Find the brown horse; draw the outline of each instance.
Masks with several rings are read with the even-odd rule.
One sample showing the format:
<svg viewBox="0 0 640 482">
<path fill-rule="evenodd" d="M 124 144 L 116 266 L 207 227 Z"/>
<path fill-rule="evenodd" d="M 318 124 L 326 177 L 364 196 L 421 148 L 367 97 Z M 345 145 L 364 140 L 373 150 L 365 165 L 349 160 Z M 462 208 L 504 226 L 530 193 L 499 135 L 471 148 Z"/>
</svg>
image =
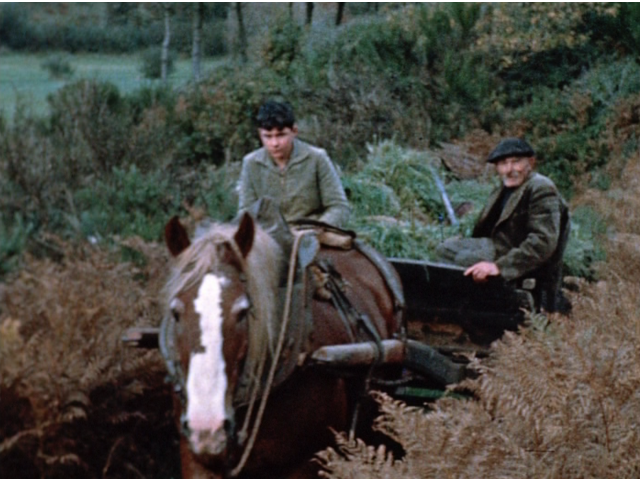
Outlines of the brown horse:
<svg viewBox="0 0 640 482">
<path fill-rule="evenodd" d="M 318 467 L 310 460 L 316 452 L 332 444 L 333 438 L 330 428 L 340 431 L 348 429 L 353 412 L 349 390 L 353 380 L 362 380 L 362 373 L 352 379 L 309 363 L 306 355 L 323 346 L 341 344 L 368 339 L 357 334 L 364 331 L 350 326 L 327 298 L 314 297 L 310 278 L 301 284 L 299 270 L 297 291 L 287 284 L 288 260 L 279 244 L 257 224 L 249 214 L 244 214 L 238 225 L 215 225 L 192 243 L 176 217 L 166 225 L 165 236 L 169 250 L 177 258 L 165 291 L 167 311 L 161 332 L 161 347 L 176 389 L 176 414 L 180 417 L 182 473 L 184 478 L 227 477 L 260 478 L 317 477 Z M 314 259 L 326 261 L 338 271 L 343 281 L 342 290 L 351 306 L 371 322 L 381 339 L 390 338 L 398 329 L 398 315 L 394 297 L 376 266 L 359 251 L 323 247 Z"/>
</svg>

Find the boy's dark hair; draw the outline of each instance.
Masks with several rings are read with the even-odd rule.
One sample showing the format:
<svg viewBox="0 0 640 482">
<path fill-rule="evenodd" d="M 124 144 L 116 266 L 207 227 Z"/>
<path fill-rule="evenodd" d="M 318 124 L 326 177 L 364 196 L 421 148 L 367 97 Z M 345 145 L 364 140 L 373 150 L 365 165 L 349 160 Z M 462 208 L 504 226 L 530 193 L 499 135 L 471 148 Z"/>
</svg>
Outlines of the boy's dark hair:
<svg viewBox="0 0 640 482">
<path fill-rule="evenodd" d="M 271 100 L 264 103 L 260 108 L 256 117 L 257 127 L 268 130 L 276 128 L 281 129 L 294 127 L 295 119 L 292 107 L 288 102 L 280 102 Z"/>
</svg>

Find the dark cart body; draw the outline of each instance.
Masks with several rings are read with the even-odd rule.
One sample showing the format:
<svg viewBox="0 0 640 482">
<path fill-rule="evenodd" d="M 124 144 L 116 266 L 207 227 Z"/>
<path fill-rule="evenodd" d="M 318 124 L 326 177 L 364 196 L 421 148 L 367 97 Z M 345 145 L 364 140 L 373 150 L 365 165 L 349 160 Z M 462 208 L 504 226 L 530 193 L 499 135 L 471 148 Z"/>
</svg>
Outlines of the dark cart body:
<svg viewBox="0 0 640 482">
<path fill-rule="evenodd" d="M 461 267 L 425 261 L 393 258 L 389 260 L 400 276 L 405 297 L 405 330 L 394 340 L 385 341 L 383 345 L 376 347 L 370 343 L 329 346 L 309 355 L 309 360 L 318 364 L 339 369 L 361 366 L 381 361 L 385 364 L 403 365 L 408 373 L 414 373 L 419 388 L 402 386 L 395 392 L 400 395 L 414 393 L 428 386 L 428 393 L 433 393 L 432 389 L 441 390 L 447 385 L 461 381 L 468 373 L 465 367 L 464 353 L 472 353 L 482 356 L 488 353 L 490 343 L 498 338 L 507 330 L 515 330 L 524 319 L 526 311 L 536 311 L 531 293 L 525 290 L 514 288 L 498 278 L 479 285 L 464 275 Z M 127 331 L 123 339 L 127 344 L 144 348 L 158 347 L 158 328 L 134 328 Z M 383 350 L 383 356 L 379 357 L 378 350 Z"/>
</svg>

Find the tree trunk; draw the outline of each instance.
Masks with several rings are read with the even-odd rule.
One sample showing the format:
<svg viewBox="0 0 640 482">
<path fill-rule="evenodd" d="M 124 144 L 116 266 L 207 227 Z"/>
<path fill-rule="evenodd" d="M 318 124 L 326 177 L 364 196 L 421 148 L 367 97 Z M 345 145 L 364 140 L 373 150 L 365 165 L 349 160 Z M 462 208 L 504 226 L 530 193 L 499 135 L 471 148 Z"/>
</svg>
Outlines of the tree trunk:
<svg viewBox="0 0 640 482">
<path fill-rule="evenodd" d="M 197 83 L 201 78 L 201 68 L 202 48 L 201 50 L 202 39 L 203 17 L 205 5 L 201 2 L 196 2 L 193 7 L 193 35 L 192 58 L 193 78 Z"/>
<path fill-rule="evenodd" d="M 238 52 L 240 59 L 242 63 L 246 63 L 247 59 L 247 37 L 243 19 L 242 7 L 242 2 L 236 2 L 235 6 L 238 24 Z"/>
<path fill-rule="evenodd" d="M 162 45 L 161 62 L 161 77 L 163 82 L 166 82 L 168 77 L 169 57 L 170 33 L 170 23 L 171 9 L 169 5 L 165 3 L 164 8 L 164 18 L 165 30 L 164 37 Z"/>
<path fill-rule="evenodd" d="M 343 17 L 344 12 L 345 2 L 338 2 L 337 5 L 336 26 L 338 26 L 342 23 Z"/>
<path fill-rule="evenodd" d="M 312 21 L 314 5 L 314 2 L 307 2 L 306 5 L 306 17 L 305 24 L 311 27 Z"/>
</svg>

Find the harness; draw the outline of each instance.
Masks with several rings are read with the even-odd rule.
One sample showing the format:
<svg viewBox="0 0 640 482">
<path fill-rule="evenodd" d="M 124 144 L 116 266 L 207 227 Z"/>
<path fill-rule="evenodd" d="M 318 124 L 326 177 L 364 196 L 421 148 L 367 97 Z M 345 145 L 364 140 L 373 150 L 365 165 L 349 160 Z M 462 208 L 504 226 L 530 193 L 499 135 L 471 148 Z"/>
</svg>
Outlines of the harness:
<svg viewBox="0 0 640 482">
<path fill-rule="evenodd" d="M 374 369 L 380 362 L 383 351 L 380 333 L 366 314 L 360 312 L 354 307 L 345 294 L 345 281 L 329 260 L 315 260 L 320 248 L 320 238 L 326 242 L 327 237 L 318 236 L 317 228 L 294 231 L 283 305 L 281 309 L 282 319 L 272 362 L 265 383 L 254 384 L 254 389 L 249 391 L 246 372 L 241 375 L 234 397 L 234 406 L 248 406 L 242 429 L 237 434 L 237 441 L 241 446 L 246 442 L 240 461 L 230 472 L 230 476 L 237 476 L 243 469 L 252 451 L 271 390 L 289 377 L 301 362 L 312 327 L 310 304 L 313 292 L 308 289 L 307 272 L 321 273 L 325 282 L 320 286 L 316 285 L 316 289 L 322 290 L 337 311 L 347 331 L 355 342 L 358 338 L 357 331 L 360 327 L 377 347 L 377 360 L 369 367 L 362 393 L 367 393 Z M 172 385 L 184 408 L 187 404 L 185 375 L 181 367 L 176 344 L 176 320 L 168 313 L 162 321 L 159 336 L 159 347 L 167 368 L 167 379 Z M 386 260 L 372 259 L 376 252 L 359 243 L 353 242 L 354 246 L 378 267 L 395 298 L 396 315 L 401 318 L 404 307 L 404 300 L 401 287 L 387 266 Z M 183 436 L 189 438 L 190 430 L 186 422 L 186 414 L 183 410 L 180 419 L 180 429 Z M 350 434 L 353 438 L 360 404 L 359 399 L 352 418 Z M 261 381 L 266 367 L 266 356 L 260 361 L 257 376 Z M 239 249 L 231 239 L 231 247 L 239 254 Z M 260 403 L 253 418 L 258 399 Z M 254 423 L 249 432 L 252 418 Z"/>
</svg>

